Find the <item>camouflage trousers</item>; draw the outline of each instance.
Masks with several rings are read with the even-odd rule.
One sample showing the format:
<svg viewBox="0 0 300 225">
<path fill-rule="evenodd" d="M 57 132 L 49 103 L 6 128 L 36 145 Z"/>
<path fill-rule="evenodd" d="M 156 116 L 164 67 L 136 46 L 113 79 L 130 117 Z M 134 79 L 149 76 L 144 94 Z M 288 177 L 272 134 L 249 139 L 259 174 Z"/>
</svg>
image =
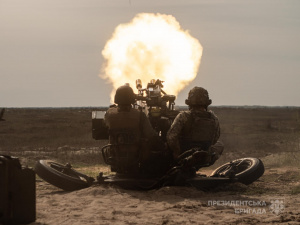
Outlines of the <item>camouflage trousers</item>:
<svg viewBox="0 0 300 225">
<path fill-rule="evenodd" d="M 214 157 L 211 159 L 215 161 L 212 164 L 218 159 L 219 159 L 222 154 L 224 150 L 224 145 L 221 141 L 217 141 L 216 144 L 212 145 L 209 150 L 210 152 L 214 153 Z"/>
</svg>

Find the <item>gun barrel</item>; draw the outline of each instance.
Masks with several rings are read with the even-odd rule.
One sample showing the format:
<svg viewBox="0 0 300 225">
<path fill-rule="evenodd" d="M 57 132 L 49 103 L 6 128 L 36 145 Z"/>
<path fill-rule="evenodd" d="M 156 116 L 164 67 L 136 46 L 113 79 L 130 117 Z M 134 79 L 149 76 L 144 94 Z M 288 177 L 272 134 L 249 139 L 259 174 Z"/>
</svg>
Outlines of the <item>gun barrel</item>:
<svg viewBox="0 0 300 225">
<path fill-rule="evenodd" d="M 142 83 L 140 79 L 137 79 L 136 82 L 136 87 L 137 89 L 141 89 L 142 87 Z"/>
</svg>

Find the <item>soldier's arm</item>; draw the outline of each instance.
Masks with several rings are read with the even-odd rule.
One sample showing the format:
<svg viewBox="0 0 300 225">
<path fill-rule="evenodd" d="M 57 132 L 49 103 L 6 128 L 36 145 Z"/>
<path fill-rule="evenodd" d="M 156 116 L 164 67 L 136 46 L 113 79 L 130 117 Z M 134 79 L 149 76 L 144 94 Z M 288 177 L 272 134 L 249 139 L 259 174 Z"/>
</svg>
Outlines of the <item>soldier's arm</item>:
<svg viewBox="0 0 300 225">
<path fill-rule="evenodd" d="M 110 112 L 110 109 L 108 109 L 105 114 L 104 117 L 104 122 L 107 127 L 109 127 Z"/>
<path fill-rule="evenodd" d="M 167 134 L 167 143 L 171 150 L 172 150 L 174 159 L 175 159 L 179 156 L 181 152 L 180 147 L 180 143 L 179 141 L 180 135 L 183 129 L 184 125 L 187 120 L 187 119 L 184 113 L 179 113 L 181 114 L 178 114 L 170 128 Z"/>
<path fill-rule="evenodd" d="M 215 122 L 215 133 L 213 141 L 212 139 L 212 144 L 215 144 L 218 140 L 220 137 L 220 127 L 218 118 L 214 112 L 210 110 L 209 111 L 212 115 L 213 118 Z"/>
<path fill-rule="evenodd" d="M 141 117 L 142 127 L 142 131 L 143 135 L 141 135 L 145 138 L 149 139 L 153 137 L 154 136 L 158 136 L 155 130 L 153 129 L 151 124 L 149 120 L 145 114 L 146 113 L 142 113 Z"/>
</svg>

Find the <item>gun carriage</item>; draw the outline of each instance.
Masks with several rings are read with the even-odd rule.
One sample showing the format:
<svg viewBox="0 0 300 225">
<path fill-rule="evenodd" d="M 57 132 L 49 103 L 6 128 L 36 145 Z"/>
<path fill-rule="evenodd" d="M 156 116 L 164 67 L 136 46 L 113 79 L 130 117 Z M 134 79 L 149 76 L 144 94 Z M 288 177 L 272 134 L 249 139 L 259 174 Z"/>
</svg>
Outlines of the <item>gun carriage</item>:
<svg viewBox="0 0 300 225">
<path fill-rule="evenodd" d="M 110 183 L 119 185 L 125 188 L 132 188 L 147 189 L 158 188 L 167 185 L 188 185 L 203 189 L 207 189 L 228 183 L 237 181 L 245 184 L 249 184 L 253 182 L 263 175 L 264 171 L 264 166 L 261 160 L 256 158 L 244 158 L 231 161 L 219 167 L 210 175 L 195 174 L 195 176 L 185 179 L 180 183 L 172 181 L 180 174 L 185 165 L 174 163 L 173 167 L 161 177 L 154 177 L 150 179 L 143 177 L 124 177 L 120 174 L 104 176 L 102 172 L 100 172 L 96 182 L 100 184 L 106 183 Z M 175 96 L 166 94 L 163 89 L 163 81 L 153 79 L 148 83 L 146 88 L 142 87 L 141 80 L 137 79 L 136 86 L 138 92 L 135 96 L 135 100 L 133 107 L 143 111 L 148 117 L 152 126 L 156 131 L 162 140 L 165 141 L 167 132 L 179 111 L 175 109 Z M 72 166 L 68 163 L 64 165 L 47 160 L 39 160 L 36 165 L 35 170 L 38 175 L 50 183 L 65 190 L 70 191 L 87 187 L 93 184 L 95 179 L 72 169 Z M 92 135 L 94 139 L 98 140 L 109 139 L 108 129 L 105 125 L 104 121 L 105 111 L 92 111 Z M 102 148 L 103 159 L 107 164 L 112 165 L 110 158 L 111 153 L 109 144 Z M 185 153 L 181 155 L 183 158 Z M 204 165 L 200 167 L 210 166 Z"/>
</svg>

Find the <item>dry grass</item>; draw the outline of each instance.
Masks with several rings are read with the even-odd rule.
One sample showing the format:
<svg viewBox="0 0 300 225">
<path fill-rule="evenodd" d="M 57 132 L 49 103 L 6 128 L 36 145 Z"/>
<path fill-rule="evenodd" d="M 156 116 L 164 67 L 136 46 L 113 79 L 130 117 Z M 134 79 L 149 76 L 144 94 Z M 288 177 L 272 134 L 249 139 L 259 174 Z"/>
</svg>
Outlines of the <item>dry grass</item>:
<svg viewBox="0 0 300 225">
<path fill-rule="evenodd" d="M 90 147 L 99 146 L 99 142 L 94 141 L 91 137 L 91 113 L 92 109 L 88 108 L 60 108 L 34 109 L 29 108 L 27 109 L 7 109 L 5 115 L 6 120 L 0 123 L 0 135 L 1 151 L 27 150 L 48 149 L 54 149 L 66 145 L 74 147 Z"/>
<path fill-rule="evenodd" d="M 300 185 L 298 185 L 294 187 L 293 188 L 291 191 L 291 194 L 295 195 L 300 193 Z"/>
<path fill-rule="evenodd" d="M 80 162 L 94 164 L 102 163 L 100 152 L 101 147 L 108 141 L 96 141 L 92 139 L 91 114 L 93 108 L 43 108 L 39 109 L 33 108 L 10 108 L 6 110 L 4 117 L 6 119 L 0 123 L 0 154 L 7 154 L 17 156 L 21 158 L 26 158 L 27 164 L 32 165 L 36 160 L 46 158 L 52 158 L 67 162 Z"/>
<path fill-rule="evenodd" d="M 265 165 L 267 168 L 278 167 L 293 167 L 300 168 L 300 162 L 299 164 L 300 158 L 300 152 L 281 152 L 283 153 L 271 154 L 263 158 L 263 161 Z"/>
<path fill-rule="evenodd" d="M 9 154 L 18 156 L 25 159 L 26 158 L 30 165 L 37 159 L 46 158 L 52 158 L 64 162 L 79 163 L 85 163 L 91 165 L 102 163 L 100 152 L 101 147 L 108 141 L 97 141 L 92 139 L 92 135 L 91 112 L 96 109 L 90 108 L 7 108 L 4 117 L 5 121 L 0 122 L 0 154 Z M 257 157 L 264 158 L 265 165 L 272 166 L 296 165 L 300 156 L 300 135 L 299 108 L 240 108 L 218 107 L 211 109 L 218 115 L 221 126 L 221 139 L 225 145 L 225 150 L 223 155 L 213 168 L 231 160 L 242 157 Z"/>
</svg>

